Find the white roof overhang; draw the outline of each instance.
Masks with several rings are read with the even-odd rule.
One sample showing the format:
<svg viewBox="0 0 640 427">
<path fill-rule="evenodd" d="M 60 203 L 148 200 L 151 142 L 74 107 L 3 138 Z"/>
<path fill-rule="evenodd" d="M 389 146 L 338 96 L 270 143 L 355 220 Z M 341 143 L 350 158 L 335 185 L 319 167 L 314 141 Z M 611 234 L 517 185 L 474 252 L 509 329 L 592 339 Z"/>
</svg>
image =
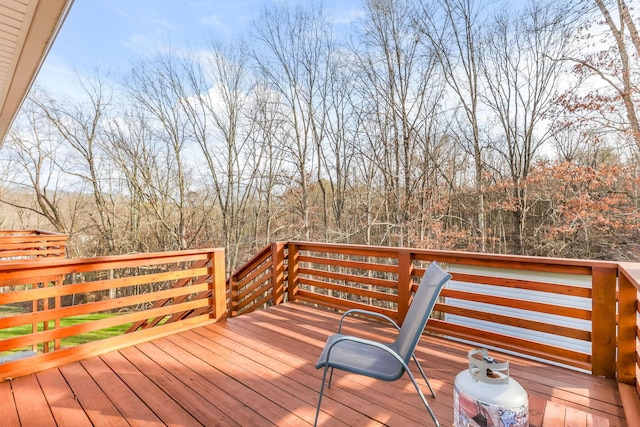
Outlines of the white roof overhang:
<svg viewBox="0 0 640 427">
<path fill-rule="evenodd" d="M 74 0 L 0 0 L 0 147 L 42 64 Z"/>
</svg>

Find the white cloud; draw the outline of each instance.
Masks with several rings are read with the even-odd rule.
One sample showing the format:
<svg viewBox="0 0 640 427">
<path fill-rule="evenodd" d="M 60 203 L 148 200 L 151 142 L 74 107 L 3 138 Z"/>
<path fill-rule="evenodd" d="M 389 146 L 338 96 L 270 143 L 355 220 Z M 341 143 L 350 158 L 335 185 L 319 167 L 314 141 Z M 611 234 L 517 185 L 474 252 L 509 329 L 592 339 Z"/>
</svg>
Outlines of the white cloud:
<svg viewBox="0 0 640 427">
<path fill-rule="evenodd" d="M 207 26 L 212 27 L 216 30 L 223 31 L 225 32 L 230 30 L 229 26 L 223 22 L 217 14 L 213 14 L 215 15 L 210 15 L 201 19 L 202 23 Z"/>
</svg>

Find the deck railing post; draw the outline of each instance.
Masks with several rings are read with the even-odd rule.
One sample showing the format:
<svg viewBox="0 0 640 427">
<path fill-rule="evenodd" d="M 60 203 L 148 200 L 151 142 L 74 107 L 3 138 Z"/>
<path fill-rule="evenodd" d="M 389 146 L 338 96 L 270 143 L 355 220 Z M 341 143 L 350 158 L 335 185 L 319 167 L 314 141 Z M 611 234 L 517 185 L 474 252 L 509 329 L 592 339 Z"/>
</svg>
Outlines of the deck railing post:
<svg viewBox="0 0 640 427">
<path fill-rule="evenodd" d="M 619 310 L 618 341 L 617 380 L 622 383 L 636 386 L 636 350 L 638 295 L 638 290 L 631 281 L 625 268 L 619 270 L 618 312 Z"/>
<path fill-rule="evenodd" d="M 298 290 L 299 281 L 298 276 L 299 267 L 298 263 L 299 257 L 298 246 L 294 243 L 288 242 L 288 254 L 287 258 L 288 266 L 288 301 L 295 301 Z"/>
<path fill-rule="evenodd" d="M 284 251 L 285 243 L 281 242 L 275 242 L 271 244 L 272 250 L 272 291 L 273 305 L 277 305 L 282 303 L 284 299 Z"/>
<path fill-rule="evenodd" d="M 225 257 L 224 250 L 216 250 L 210 253 L 210 271 L 211 281 L 209 285 L 211 290 L 210 304 L 212 308 L 211 317 L 218 321 L 219 321 L 226 317 L 227 307 L 227 303 L 225 261 Z"/>
<path fill-rule="evenodd" d="M 617 268 L 595 267 L 592 270 L 592 374 L 609 378 L 615 378 L 616 374 L 616 287 Z"/>
<path fill-rule="evenodd" d="M 399 324 L 402 324 L 408 311 L 411 296 L 412 278 L 413 269 L 412 254 L 404 251 L 398 253 L 398 307 L 397 320 Z"/>
</svg>

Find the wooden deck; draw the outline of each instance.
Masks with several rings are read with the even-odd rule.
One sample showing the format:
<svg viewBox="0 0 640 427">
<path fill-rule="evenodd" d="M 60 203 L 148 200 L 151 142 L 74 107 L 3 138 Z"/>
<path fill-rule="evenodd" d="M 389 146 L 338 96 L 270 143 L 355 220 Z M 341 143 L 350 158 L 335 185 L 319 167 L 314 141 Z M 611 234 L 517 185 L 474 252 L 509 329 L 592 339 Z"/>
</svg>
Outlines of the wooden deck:
<svg viewBox="0 0 640 427">
<path fill-rule="evenodd" d="M 297 304 L 289 303 L 177 334 L 35 374 L 0 383 L 0 426 L 177 425 L 296 426 L 312 424 L 322 372 L 313 367 L 327 336 L 337 329 L 338 318 L 335 314 Z M 531 426 L 626 426 L 616 382 L 509 356 L 512 376 L 529 392 Z M 433 425 L 407 377 L 392 383 L 376 381 L 336 371 L 332 386 L 325 394 L 320 424 L 357 426 L 390 425 L 396 426 Z M 470 347 L 438 338 L 424 337 L 416 351 L 438 395 L 428 399 L 442 426 L 452 426 L 453 382 L 456 374 L 467 367 L 466 353 Z M 391 330 L 378 324 L 355 320 L 351 324 L 363 326 L 367 334 L 387 334 Z"/>
</svg>

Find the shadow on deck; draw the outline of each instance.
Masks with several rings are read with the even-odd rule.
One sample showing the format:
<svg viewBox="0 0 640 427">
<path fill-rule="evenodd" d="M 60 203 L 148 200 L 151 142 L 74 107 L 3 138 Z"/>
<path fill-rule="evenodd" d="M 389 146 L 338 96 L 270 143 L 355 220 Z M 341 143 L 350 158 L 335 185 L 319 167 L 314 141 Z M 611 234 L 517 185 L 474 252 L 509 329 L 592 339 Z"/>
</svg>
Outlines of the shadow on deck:
<svg viewBox="0 0 640 427">
<path fill-rule="evenodd" d="M 294 303 L 287 304 L 255 312 L 52 369 L 0 383 L 0 411 L 5 425 L 71 426 L 94 425 L 180 425 L 299 426 L 313 423 L 322 371 L 313 368 L 326 338 L 337 329 L 338 316 L 329 312 Z M 511 374 L 529 393 L 531 426 L 626 426 L 616 382 L 506 355 L 510 362 Z M 408 378 L 391 383 L 373 380 L 336 371 L 332 385 L 324 396 L 320 425 L 387 425 L 394 426 L 433 425 Z M 466 368 L 468 346 L 443 339 L 424 336 L 416 351 L 437 394 L 435 399 L 428 395 L 428 399 L 441 424 L 448 427 L 453 421 L 453 381 L 458 372 Z M 386 326 L 358 320 L 352 320 L 365 328 L 365 334 L 387 335 L 391 332 Z"/>
</svg>

